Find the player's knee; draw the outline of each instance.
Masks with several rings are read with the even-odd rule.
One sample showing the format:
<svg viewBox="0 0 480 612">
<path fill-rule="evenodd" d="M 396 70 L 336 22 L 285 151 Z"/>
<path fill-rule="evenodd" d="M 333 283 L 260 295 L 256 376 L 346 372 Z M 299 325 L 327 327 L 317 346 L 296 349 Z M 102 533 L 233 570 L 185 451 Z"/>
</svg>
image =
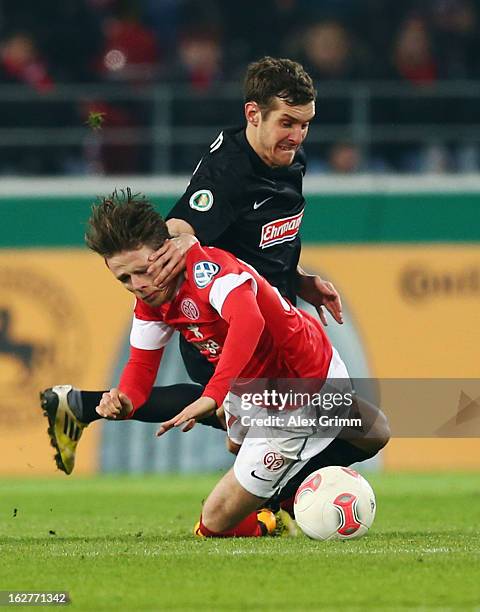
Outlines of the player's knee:
<svg viewBox="0 0 480 612">
<path fill-rule="evenodd" d="M 381 450 L 389 441 L 391 436 L 391 432 L 389 424 L 387 419 L 384 413 L 380 409 L 376 420 L 374 424 L 374 437 L 377 442 L 378 446 L 377 451 Z"/>
<path fill-rule="evenodd" d="M 390 439 L 390 429 L 387 418 L 381 410 L 377 409 L 376 417 L 374 421 L 365 432 L 363 436 L 348 440 L 351 444 L 367 454 L 365 458 L 370 458 L 376 455 L 387 444 Z"/>
<path fill-rule="evenodd" d="M 391 433 L 387 418 L 383 412 L 379 410 L 376 418 L 366 437 L 362 441 L 364 449 L 365 450 L 373 454 L 377 453 L 390 441 Z"/>
<path fill-rule="evenodd" d="M 206 504 L 202 510 L 202 521 L 205 526 L 211 531 L 216 533 L 220 533 L 229 527 L 228 523 L 225 519 L 224 514 L 218 506 Z"/>
</svg>

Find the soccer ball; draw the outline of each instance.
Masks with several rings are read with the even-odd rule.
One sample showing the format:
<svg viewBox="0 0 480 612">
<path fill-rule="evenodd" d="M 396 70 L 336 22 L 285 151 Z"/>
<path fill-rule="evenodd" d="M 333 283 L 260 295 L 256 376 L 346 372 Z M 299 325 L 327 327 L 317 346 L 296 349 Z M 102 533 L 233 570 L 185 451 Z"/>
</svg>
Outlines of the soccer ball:
<svg viewBox="0 0 480 612">
<path fill-rule="evenodd" d="M 348 467 L 330 466 L 318 470 L 309 475 L 297 490 L 294 502 L 294 511 L 297 524 L 307 536 L 317 540 L 350 539 L 362 537 L 372 525 L 375 516 L 376 502 L 374 493 L 369 483 L 356 471 Z"/>
</svg>

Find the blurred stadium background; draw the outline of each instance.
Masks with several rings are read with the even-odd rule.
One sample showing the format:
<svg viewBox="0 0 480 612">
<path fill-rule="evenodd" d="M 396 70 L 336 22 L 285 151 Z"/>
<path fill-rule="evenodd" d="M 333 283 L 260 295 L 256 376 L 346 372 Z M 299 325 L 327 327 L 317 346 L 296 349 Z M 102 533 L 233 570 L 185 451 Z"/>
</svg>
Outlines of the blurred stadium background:
<svg viewBox="0 0 480 612">
<path fill-rule="evenodd" d="M 131 304 L 129 296 L 112 282 L 100 261 L 83 247 L 83 226 L 94 196 L 128 185 L 149 195 L 164 213 L 182 192 L 201 154 L 224 126 L 242 123 L 241 79 L 248 62 L 266 53 L 300 60 L 315 78 L 318 91 L 317 115 L 305 146 L 308 155 L 307 210 L 302 229 L 304 267 L 334 281 L 345 302 L 346 325 L 329 324 L 328 331 L 355 377 L 480 379 L 480 248 L 480 1 L 432 0 L 397 2 L 390 0 L 247 0 L 236 4 L 212 0 L 46 0 L 41 2 L 0 0 L 0 413 L 1 473 L 37 475 L 55 472 L 37 397 L 40 388 L 68 382 L 82 388 L 107 388 L 115 382 L 127 354 Z M 81 441 L 77 472 L 211 471 L 230 464 L 221 434 L 199 427 L 186 436 L 176 431 L 158 442 L 151 426 L 137 423 L 105 424 L 95 423 Z M 374 466 L 379 469 L 480 469 L 480 452 L 477 438 L 437 440 L 394 439 Z M 158 382 L 170 383 L 187 380 L 173 340 Z M 85 124 L 90 112 L 106 113 L 103 130 L 90 130 Z"/>
</svg>

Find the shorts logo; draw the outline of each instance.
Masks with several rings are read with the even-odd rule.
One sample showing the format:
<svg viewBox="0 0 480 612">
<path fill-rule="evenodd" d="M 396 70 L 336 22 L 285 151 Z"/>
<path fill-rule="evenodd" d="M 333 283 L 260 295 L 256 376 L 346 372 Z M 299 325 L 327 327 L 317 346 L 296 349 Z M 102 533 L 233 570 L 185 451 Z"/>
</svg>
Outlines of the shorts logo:
<svg viewBox="0 0 480 612">
<path fill-rule="evenodd" d="M 288 241 L 294 240 L 298 233 L 302 220 L 304 211 L 303 210 L 296 215 L 289 217 L 276 220 L 268 223 L 262 226 L 261 237 L 259 245 L 262 249 Z"/>
<path fill-rule="evenodd" d="M 257 475 L 255 470 L 252 470 L 251 472 L 251 476 L 259 480 L 261 480 L 266 482 L 270 482 L 273 480 L 271 479 L 266 479 L 262 477 Z"/>
<path fill-rule="evenodd" d="M 264 454 L 263 462 L 267 470 L 272 471 L 278 471 L 285 465 L 285 459 L 281 454 L 271 451 Z"/>
<path fill-rule="evenodd" d="M 207 261 L 202 261 L 197 263 L 196 263 L 193 270 L 194 280 L 197 287 L 201 289 L 206 287 L 210 283 L 213 278 L 220 270 L 220 266 L 213 262 Z"/>
<path fill-rule="evenodd" d="M 189 200 L 189 204 L 191 208 L 203 212 L 208 211 L 212 207 L 214 200 L 213 193 L 209 190 L 198 190 L 191 196 Z"/>
<path fill-rule="evenodd" d="M 188 318 L 192 320 L 196 320 L 199 319 L 200 314 L 197 306 L 193 300 L 187 298 L 182 300 L 180 307 L 183 314 Z"/>
</svg>

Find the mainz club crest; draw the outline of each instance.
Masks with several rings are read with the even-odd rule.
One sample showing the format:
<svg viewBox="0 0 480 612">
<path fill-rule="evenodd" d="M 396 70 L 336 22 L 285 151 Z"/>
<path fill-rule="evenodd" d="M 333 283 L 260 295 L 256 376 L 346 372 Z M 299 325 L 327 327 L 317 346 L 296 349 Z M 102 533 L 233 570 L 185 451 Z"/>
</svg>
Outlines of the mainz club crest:
<svg viewBox="0 0 480 612">
<path fill-rule="evenodd" d="M 197 306 L 193 300 L 188 298 L 182 300 L 180 307 L 183 314 L 188 318 L 192 320 L 198 320 L 200 315 L 199 310 Z"/>
</svg>

